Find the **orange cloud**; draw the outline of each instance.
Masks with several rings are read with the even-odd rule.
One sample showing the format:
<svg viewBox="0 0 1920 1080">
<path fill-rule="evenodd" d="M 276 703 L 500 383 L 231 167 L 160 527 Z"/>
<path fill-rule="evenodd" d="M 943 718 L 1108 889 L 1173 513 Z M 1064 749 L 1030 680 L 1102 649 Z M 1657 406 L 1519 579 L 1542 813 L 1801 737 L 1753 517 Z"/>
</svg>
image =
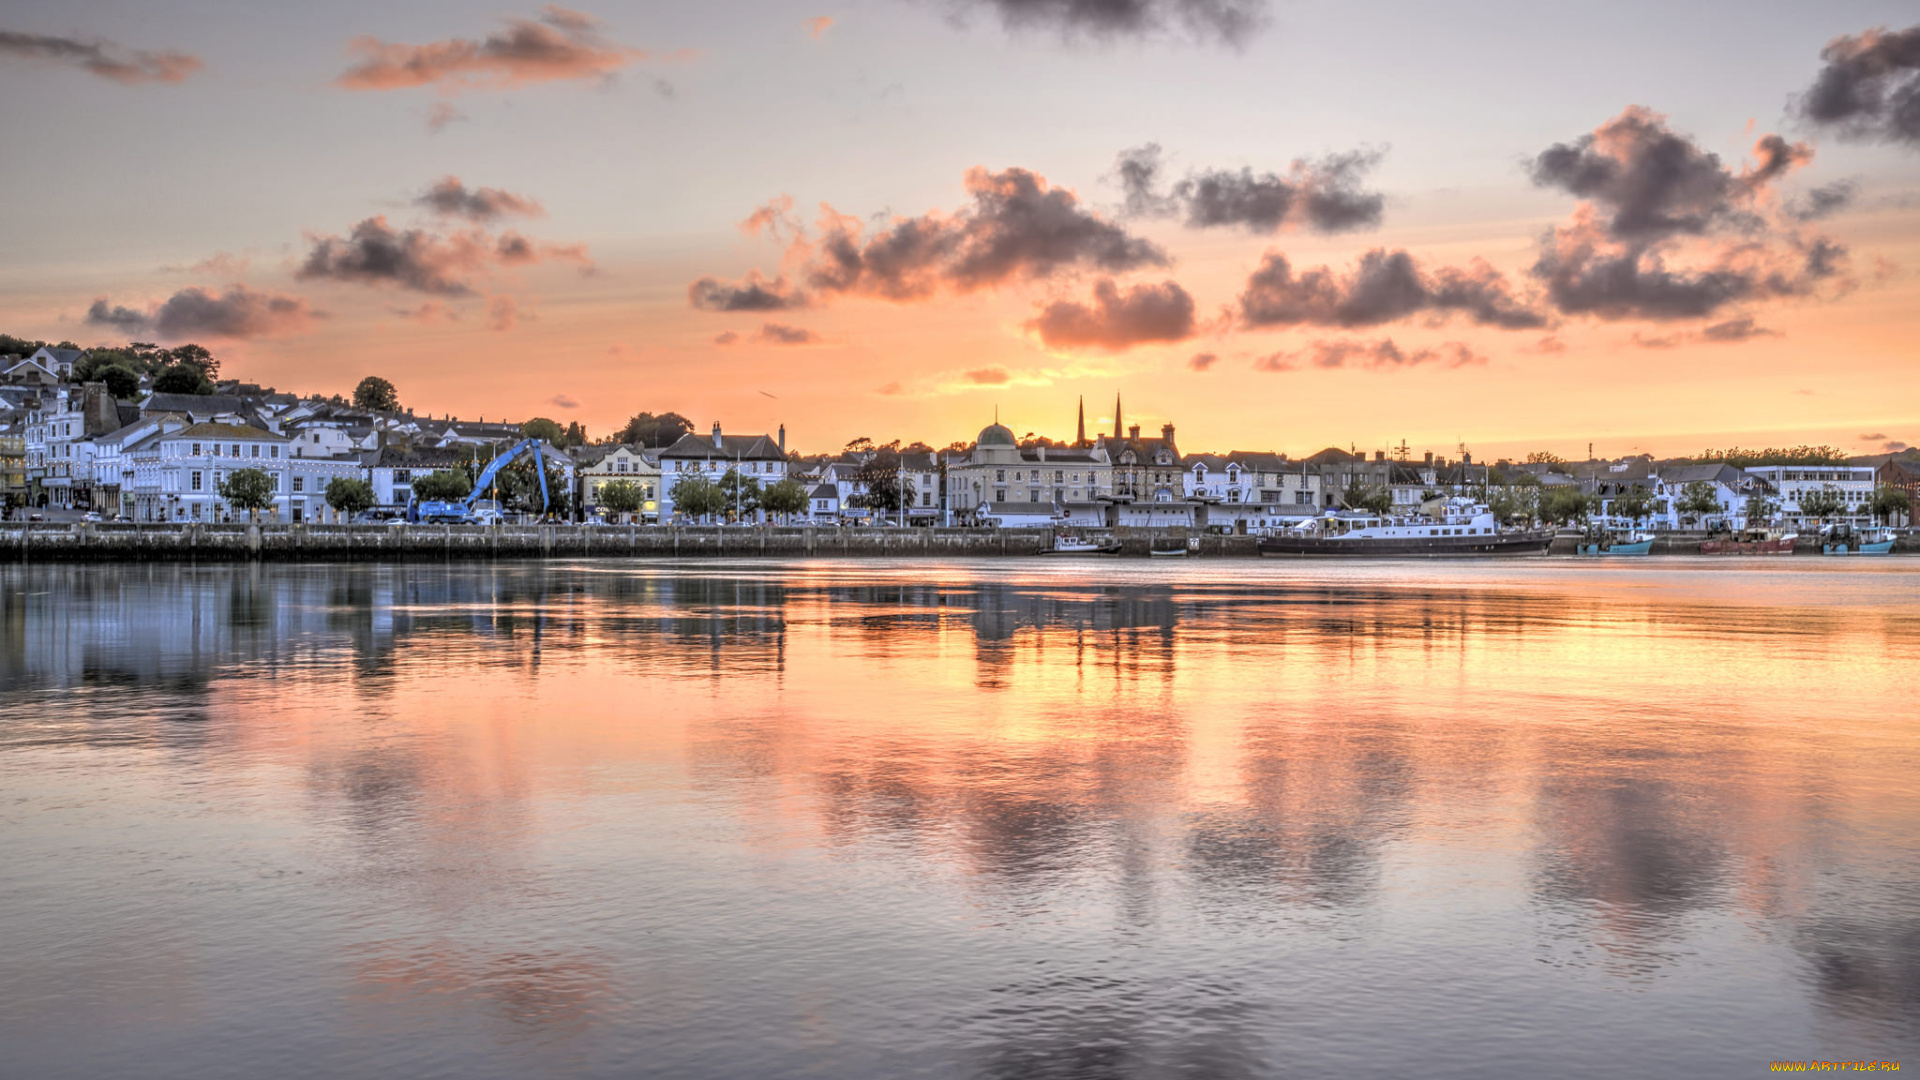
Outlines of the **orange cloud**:
<svg viewBox="0 0 1920 1080">
<path fill-rule="evenodd" d="M 817 16 L 804 21 L 804 25 L 810 37 L 816 40 L 820 39 L 826 31 L 836 22 L 831 16 Z"/>
<path fill-rule="evenodd" d="M 388 43 L 367 35 L 353 38 L 347 50 L 361 59 L 334 81 L 349 90 L 389 90 L 436 84 L 445 94 L 482 87 L 505 88 L 552 81 L 567 81 L 604 77 L 650 54 L 606 41 L 599 34 L 600 23 L 594 17 L 549 4 L 538 20 L 507 18 L 505 30 L 476 41 L 455 38 L 421 45 Z"/>
</svg>

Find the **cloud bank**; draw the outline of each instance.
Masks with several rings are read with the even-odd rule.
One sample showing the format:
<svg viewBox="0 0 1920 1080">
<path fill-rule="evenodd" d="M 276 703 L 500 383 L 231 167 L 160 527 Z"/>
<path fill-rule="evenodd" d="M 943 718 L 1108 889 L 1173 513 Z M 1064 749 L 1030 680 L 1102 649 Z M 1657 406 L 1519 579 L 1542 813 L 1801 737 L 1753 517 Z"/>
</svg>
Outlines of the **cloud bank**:
<svg viewBox="0 0 1920 1080">
<path fill-rule="evenodd" d="M 311 308 L 303 298 L 260 292 L 235 283 L 219 294 L 197 286 L 180 290 L 165 301 L 142 310 L 112 304 L 104 297 L 95 300 L 85 315 L 86 324 L 109 327 L 126 334 L 151 334 L 169 340 L 203 337 L 241 339 L 296 332 L 306 329 L 313 319 L 326 317 Z"/>
<path fill-rule="evenodd" d="M 954 12 L 990 11 L 1009 32 L 1039 31 L 1054 34 L 1065 40 L 1104 40 L 1182 37 L 1201 42 L 1238 46 L 1266 26 L 1268 20 L 1266 0 L 947 0 Z"/>
<path fill-rule="evenodd" d="M 1532 329 L 1546 326 L 1550 319 L 1530 302 L 1517 298 L 1503 275 L 1479 259 L 1465 268 L 1445 267 L 1429 273 L 1405 250 L 1375 249 L 1364 254 L 1355 268 L 1342 278 L 1325 266 L 1296 274 L 1284 253 L 1269 252 L 1250 278 L 1238 301 L 1239 323 L 1248 329 L 1305 325 L 1346 328 L 1372 327 L 1422 314 L 1441 317 L 1461 313 L 1477 324 L 1504 329 Z"/>
<path fill-rule="evenodd" d="M 482 224 L 507 216 L 537 217 L 544 215 L 544 208 L 536 200 L 499 189 L 482 187 L 469 189 L 455 176 L 449 175 L 442 178 L 415 200 L 416 204 L 442 216 L 455 217 Z"/>
</svg>

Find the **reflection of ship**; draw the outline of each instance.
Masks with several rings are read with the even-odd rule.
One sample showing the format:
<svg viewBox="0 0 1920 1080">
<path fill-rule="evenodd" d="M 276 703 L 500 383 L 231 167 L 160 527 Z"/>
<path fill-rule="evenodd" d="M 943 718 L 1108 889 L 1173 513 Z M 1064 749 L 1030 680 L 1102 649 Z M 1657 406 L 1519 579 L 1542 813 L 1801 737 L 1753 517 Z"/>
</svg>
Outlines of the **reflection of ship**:
<svg viewBox="0 0 1920 1080">
<path fill-rule="evenodd" d="M 1847 522 L 1823 527 L 1820 531 L 1822 553 L 1828 555 L 1864 554 L 1871 555 L 1891 554 L 1895 543 L 1895 536 L 1891 530 L 1880 529 L 1855 531 Z"/>
<path fill-rule="evenodd" d="M 1118 554 L 1122 546 L 1116 541 L 1101 541 L 1092 539 L 1084 535 L 1066 530 L 1057 530 L 1054 535 L 1052 545 L 1037 552 L 1042 555 L 1055 554 Z"/>
<path fill-rule="evenodd" d="M 1640 556 L 1649 554 L 1654 538 L 1652 533 L 1616 530 L 1597 525 L 1588 527 L 1576 545 L 1576 555 Z"/>
<path fill-rule="evenodd" d="M 1546 551 L 1554 536 L 1550 529 L 1503 529 L 1487 507 L 1457 498 L 1449 500 L 1435 516 L 1396 517 L 1357 511 L 1334 511 L 1260 540 L 1261 555 L 1412 556 L 1540 554 Z"/>
<path fill-rule="evenodd" d="M 1738 533 L 1729 531 L 1712 535 L 1700 544 L 1700 553 L 1710 555 L 1792 555 L 1798 534 L 1767 528 L 1750 528 Z"/>
</svg>

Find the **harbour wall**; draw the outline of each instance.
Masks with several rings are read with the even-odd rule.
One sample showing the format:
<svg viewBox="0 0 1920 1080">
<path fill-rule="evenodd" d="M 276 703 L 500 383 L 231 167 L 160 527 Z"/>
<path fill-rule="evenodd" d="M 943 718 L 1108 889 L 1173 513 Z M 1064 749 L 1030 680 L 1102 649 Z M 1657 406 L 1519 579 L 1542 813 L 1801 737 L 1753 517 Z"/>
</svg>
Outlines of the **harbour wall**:
<svg viewBox="0 0 1920 1080">
<path fill-rule="evenodd" d="M 278 560 L 282 561 L 618 557 L 677 558 L 718 557 L 809 558 L 868 557 L 1031 556 L 1051 546 L 1049 529 L 527 525 L 523 526 L 416 525 L 37 523 L 0 523 L 0 557 L 10 561 Z M 1185 529 L 1120 528 L 1098 534 L 1118 542 L 1123 556 L 1147 556 L 1151 550 L 1184 547 L 1195 557 L 1258 557 L 1256 537 L 1194 533 Z M 1704 532 L 1658 533 L 1652 555 L 1696 554 Z M 1572 555 L 1577 537 L 1570 532 L 1555 539 L 1550 553 Z M 1895 551 L 1920 554 L 1920 535 L 1901 536 Z M 1818 544 L 1803 537 L 1795 554 L 1819 554 Z"/>
</svg>

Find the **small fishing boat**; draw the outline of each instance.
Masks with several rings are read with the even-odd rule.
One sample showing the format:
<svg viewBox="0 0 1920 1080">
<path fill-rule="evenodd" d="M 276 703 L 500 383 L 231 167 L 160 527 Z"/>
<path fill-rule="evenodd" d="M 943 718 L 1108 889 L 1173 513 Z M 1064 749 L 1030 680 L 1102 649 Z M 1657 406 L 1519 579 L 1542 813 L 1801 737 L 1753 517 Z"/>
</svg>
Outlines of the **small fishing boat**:
<svg viewBox="0 0 1920 1080">
<path fill-rule="evenodd" d="M 1891 554 L 1895 543 L 1895 537 L 1891 530 L 1855 530 L 1847 522 L 1824 526 L 1820 531 L 1821 550 L 1824 555 L 1847 555 L 1851 554 L 1874 555 Z"/>
<path fill-rule="evenodd" d="M 1730 530 L 1712 533 L 1700 546 L 1700 553 L 1707 555 L 1792 555 L 1798 534 L 1770 528 L 1755 527 L 1738 532 Z"/>
<path fill-rule="evenodd" d="M 1183 545 L 1178 547 L 1163 547 L 1157 546 L 1151 547 L 1148 554 L 1152 557 L 1186 557 L 1190 551 L 1187 546 Z"/>
<path fill-rule="evenodd" d="M 1576 554 L 1585 556 L 1594 555 L 1619 556 L 1643 556 L 1649 554 L 1655 537 L 1652 533 L 1612 529 L 1597 524 L 1590 525 L 1577 543 Z"/>
<path fill-rule="evenodd" d="M 1060 530 L 1055 532 L 1051 546 L 1037 553 L 1043 555 L 1097 554 L 1118 554 L 1122 546 L 1116 541 L 1100 541 L 1066 530 Z"/>
</svg>

